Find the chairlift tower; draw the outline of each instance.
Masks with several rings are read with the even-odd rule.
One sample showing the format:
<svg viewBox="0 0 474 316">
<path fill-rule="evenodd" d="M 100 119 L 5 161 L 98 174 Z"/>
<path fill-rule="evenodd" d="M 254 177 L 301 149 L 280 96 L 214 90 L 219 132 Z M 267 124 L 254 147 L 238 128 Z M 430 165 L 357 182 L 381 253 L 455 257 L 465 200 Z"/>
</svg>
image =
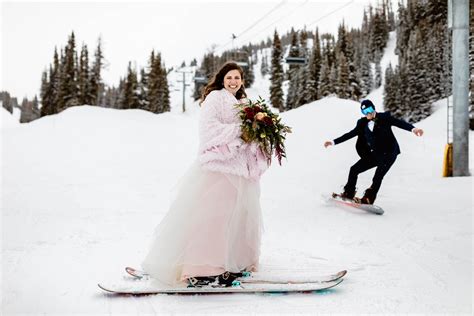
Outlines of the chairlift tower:
<svg viewBox="0 0 474 316">
<path fill-rule="evenodd" d="M 453 176 L 469 176 L 469 74 L 469 0 L 450 0 L 447 7 L 451 9 L 448 13 L 448 18 L 452 24 L 452 81 L 453 103 L 453 124 L 452 128 L 453 134 Z"/>
<path fill-rule="evenodd" d="M 185 103 L 185 96 L 186 86 L 190 86 L 188 85 L 190 84 L 186 83 L 186 76 L 187 72 L 188 74 L 192 73 L 191 71 L 187 71 L 183 70 L 179 71 L 178 70 L 175 72 L 182 73 L 182 80 L 178 80 L 178 82 L 182 82 L 183 83 L 182 94 L 182 112 L 184 113 L 186 108 Z"/>
</svg>

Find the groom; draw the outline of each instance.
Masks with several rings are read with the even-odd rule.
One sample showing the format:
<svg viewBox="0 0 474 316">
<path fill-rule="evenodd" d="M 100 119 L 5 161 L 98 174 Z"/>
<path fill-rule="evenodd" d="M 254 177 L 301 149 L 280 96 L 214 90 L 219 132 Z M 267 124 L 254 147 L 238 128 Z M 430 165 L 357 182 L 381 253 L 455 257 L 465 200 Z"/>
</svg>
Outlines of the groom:
<svg viewBox="0 0 474 316">
<path fill-rule="evenodd" d="M 338 144 L 357 136 L 356 148 L 357 152 L 361 158 L 350 169 L 348 180 L 340 197 L 347 199 L 353 199 L 357 202 L 364 204 L 373 204 L 375 200 L 383 179 L 385 175 L 391 167 L 400 153 L 400 148 L 391 128 L 393 126 L 412 132 L 417 136 L 423 136 L 423 130 L 416 127 L 402 120 L 392 117 L 390 112 L 376 112 L 374 104 L 369 100 L 363 100 L 361 103 L 361 112 L 365 117 L 359 119 L 354 129 L 338 138 L 324 143 L 325 147 Z M 356 186 L 358 175 L 376 166 L 376 169 L 371 186 L 366 190 L 362 198 L 354 198 L 356 191 Z"/>
</svg>

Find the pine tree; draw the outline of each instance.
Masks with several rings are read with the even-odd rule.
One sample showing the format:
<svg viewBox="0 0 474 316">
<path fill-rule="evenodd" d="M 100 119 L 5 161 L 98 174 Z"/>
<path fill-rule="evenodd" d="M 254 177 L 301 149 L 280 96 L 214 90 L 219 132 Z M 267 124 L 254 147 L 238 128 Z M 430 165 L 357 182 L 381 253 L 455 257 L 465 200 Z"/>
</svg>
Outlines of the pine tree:
<svg viewBox="0 0 474 316">
<path fill-rule="evenodd" d="M 125 103 L 125 80 L 124 78 L 120 78 L 119 80 L 119 84 L 117 90 L 117 97 L 115 105 L 116 105 L 115 108 L 119 109 L 123 109 L 123 107 Z"/>
<path fill-rule="evenodd" d="M 73 31 L 64 50 L 64 55 L 61 61 L 61 71 L 59 87 L 58 96 L 58 112 L 59 112 L 69 107 L 78 105 L 79 103 L 77 97 L 76 69 L 75 60 L 75 39 Z"/>
<path fill-rule="evenodd" d="M 60 58 L 57 52 L 57 48 L 55 47 L 54 55 L 53 60 L 53 65 L 54 66 L 50 67 L 49 77 L 51 93 L 50 100 L 51 98 L 51 107 L 49 111 L 44 115 L 47 115 L 59 113 L 59 103 L 60 105 L 59 96 L 59 90 L 62 70 L 61 69 Z"/>
<path fill-rule="evenodd" d="M 429 69 L 427 69 L 428 57 L 425 45 L 426 40 L 419 29 L 418 29 L 410 39 L 409 44 L 408 61 L 407 66 L 408 84 L 407 95 L 410 96 L 411 104 L 410 122 L 416 122 L 425 118 L 431 114 L 431 105 L 429 101 L 430 87 L 426 78 L 429 78 Z"/>
<path fill-rule="evenodd" d="M 35 120 L 39 118 L 40 116 L 39 102 L 38 99 L 37 95 L 35 95 L 32 102 L 33 118 L 32 120 Z"/>
<path fill-rule="evenodd" d="M 163 84 L 162 85 L 163 89 L 163 93 L 161 101 L 162 103 L 162 112 L 169 112 L 170 110 L 170 101 L 169 86 L 167 76 L 168 73 L 164 64 L 163 63 L 162 72 L 161 70 Z"/>
<path fill-rule="evenodd" d="M 331 67 L 329 64 L 329 59 L 327 55 L 324 58 L 321 68 L 321 76 L 319 86 L 319 93 L 320 97 L 324 97 L 329 96 L 332 92 L 331 81 L 330 77 L 331 71 Z"/>
<path fill-rule="evenodd" d="M 295 108 L 308 103 L 312 101 L 307 91 L 306 90 L 306 84 L 309 80 L 309 69 L 308 65 L 301 65 L 297 72 L 295 80 L 296 86 L 296 94 L 294 100 L 294 106 Z"/>
<path fill-rule="evenodd" d="M 338 71 L 336 67 L 336 64 L 335 63 L 331 65 L 329 77 L 330 87 L 330 94 L 336 94 L 336 96 L 339 92 L 338 79 Z"/>
<path fill-rule="evenodd" d="M 360 69 L 361 87 L 362 97 L 364 97 L 369 94 L 372 89 L 374 85 L 373 80 L 372 70 L 367 49 L 364 49 L 362 53 Z"/>
<path fill-rule="evenodd" d="M 100 105 L 103 97 L 104 90 L 104 86 L 102 82 L 101 71 L 104 66 L 104 56 L 102 50 L 101 38 L 99 38 L 97 46 L 95 53 L 95 57 L 94 62 L 92 66 L 90 77 L 89 90 L 89 95 L 88 99 L 89 99 L 91 105 Z"/>
<path fill-rule="evenodd" d="M 50 83 L 48 80 L 48 73 L 45 69 L 42 74 L 41 86 L 40 91 L 41 105 L 42 103 L 41 110 L 41 116 L 47 115 L 50 111 L 51 106 L 50 91 L 49 92 Z"/>
<path fill-rule="evenodd" d="M 337 93 L 339 98 L 347 99 L 351 97 L 351 93 L 349 85 L 349 66 L 347 62 L 347 60 L 343 52 L 341 51 L 339 55 L 339 68 L 337 74 L 338 78 L 337 79 Z"/>
<path fill-rule="evenodd" d="M 282 86 L 284 75 L 282 64 L 282 45 L 278 34 L 275 29 L 272 48 L 271 71 L 271 75 L 270 82 L 271 80 L 270 91 L 270 102 L 273 107 L 277 108 L 281 111 L 284 111 L 283 94 Z"/>
<path fill-rule="evenodd" d="M 347 35 L 344 23 L 344 21 L 339 25 L 338 30 L 338 37 L 336 45 L 336 53 L 340 56 L 341 53 L 345 55 L 343 56 L 347 56 L 347 50 L 348 42 Z"/>
<path fill-rule="evenodd" d="M 20 123 L 28 123 L 37 119 L 40 117 L 39 103 L 36 94 L 33 100 L 34 101 L 30 101 L 26 98 L 23 99 L 21 106 Z"/>
<path fill-rule="evenodd" d="M 5 92 L 0 92 L 0 101 L 2 101 L 2 107 L 8 111 L 8 112 L 13 113 L 13 105 L 10 94 L 8 92 L 4 91 Z"/>
<path fill-rule="evenodd" d="M 161 54 L 152 52 L 150 60 L 151 64 L 150 72 L 148 78 L 148 85 L 149 107 L 151 112 L 156 113 L 162 113 L 170 110 L 169 91 L 168 83 L 167 78 L 167 72 L 164 66 L 162 66 Z"/>
<path fill-rule="evenodd" d="M 255 78 L 254 72 L 253 70 L 255 62 L 254 63 L 253 58 L 251 58 L 249 62 L 249 66 L 247 67 L 243 67 L 244 73 L 245 83 L 245 87 L 247 88 L 251 87 L 254 82 Z"/>
<path fill-rule="evenodd" d="M 361 81 L 359 67 L 355 66 L 360 63 L 360 55 L 358 49 L 356 50 L 354 43 L 354 38 L 360 37 L 360 32 L 355 30 L 354 30 L 347 34 L 347 59 L 349 70 L 349 76 L 348 80 L 349 88 L 349 98 L 353 100 L 359 100 L 362 94 L 361 87 Z"/>
<path fill-rule="evenodd" d="M 129 62 L 127 74 L 124 87 L 124 97 L 122 107 L 124 109 L 136 109 L 140 108 L 139 92 L 137 75 L 136 70 L 132 69 L 131 62 Z"/>
<path fill-rule="evenodd" d="M 308 95 L 304 97 L 308 102 L 320 99 L 319 98 L 319 84 L 321 69 L 322 60 L 321 53 L 319 31 L 320 30 L 316 29 L 312 50 L 308 72 L 309 70 L 308 79 L 305 85 L 305 93 Z"/>
<path fill-rule="evenodd" d="M 377 54 L 381 55 L 383 54 L 383 50 L 386 46 L 388 38 L 388 29 L 389 29 L 385 15 L 385 13 L 382 6 L 382 8 L 377 8 L 370 22 L 370 55 L 371 61 L 375 61 L 376 56 Z"/>
<path fill-rule="evenodd" d="M 385 80 L 383 96 L 384 94 L 384 110 L 392 112 L 392 114 L 396 112 L 400 105 L 397 101 L 397 97 L 396 92 L 398 88 L 396 85 L 396 82 L 393 69 L 391 63 L 390 63 L 386 69 L 385 74 Z"/>
<path fill-rule="evenodd" d="M 150 110 L 149 106 L 148 85 L 148 74 L 144 68 L 142 68 L 140 72 L 140 76 L 139 89 L 140 90 L 139 97 L 140 108 L 144 110 Z"/>
<path fill-rule="evenodd" d="M 87 47 L 84 43 L 81 50 L 79 65 L 78 82 L 78 96 L 79 104 L 82 105 L 86 104 L 91 105 L 92 103 L 90 92 L 89 64 Z"/>
<path fill-rule="evenodd" d="M 66 47 L 65 49 L 61 49 L 60 56 L 60 73 L 58 74 L 59 78 L 58 82 L 59 82 L 57 98 L 57 105 L 56 109 L 58 114 L 59 113 L 66 108 L 65 103 L 65 96 L 67 93 L 66 77 L 65 70 L 65 53 Z"/>
<path fill-rule="evenodd" d="M 289 78 L 291 75 L 291 79 L 289 81 L 288 91 L 287 93 L 285 105 L 285 110 L 290 110 L 294 108 L 296 108 L 296 101 L 298 85 L 298 81 L 296 77 L 297 73 L 297 69 L 293 69 L 289 70 L 288 74 Z"/>
<path fill-rule="evenodd" d="M 160 75 L 161 69 L 161 54 L 154 55 L 156 54 L 153 50 L 150 57 L 150 70 L 148 78 L 149 107 L 151 112 L 156 113 L 160 113 L 160 91 L 159 82 L 161 74 Z"/>
<path fill-rule="evenodd" d="M 23 98 L 21 105 L 20 123 L 27 123 L 31 121 L 32 109 L 32 103 L 27 100 L 27 98 Z"/>
<path fill-rule="evenodd" d="M 379 88 L 382 84 L 382 77 L 381 60 L 380 53 L 377 51 L 375 54 L 375 70 L 374 87 L 375 89 Z"/>
<path fill-rule="evenodd" d="M 263 77 L 267 75 L 269 72 L 269 68 L 267 58 L 268 57 L 262 54 L 261 61 L 261 66 L 260 68 L 261 74 Z"/>
</svg>

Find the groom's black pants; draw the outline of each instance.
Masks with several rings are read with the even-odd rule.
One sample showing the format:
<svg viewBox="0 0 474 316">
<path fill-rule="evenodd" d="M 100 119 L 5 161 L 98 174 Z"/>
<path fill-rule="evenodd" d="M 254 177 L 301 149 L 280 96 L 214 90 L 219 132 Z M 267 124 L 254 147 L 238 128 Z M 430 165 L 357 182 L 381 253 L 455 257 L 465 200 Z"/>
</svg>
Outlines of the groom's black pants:
<svg viewBox="0 0 474 316">
<path fill-rule="evenodd" d="M 373 176 L 371 188 L 373 189 L 374 199 L 379 190 L 383 179 L 385 175 L 389 170 L 395 161 L 398 156 L 393 154 L 380 156 L 378 157 L 372 154 L 370 156 L 362 158 L 358 161 L 351 167 L 349 172 L 348 181 L 345 187 L 345 191 L 355 191 L 358 175 L 372 168 L 376 167 L 375 175 Z"/>
</svg>

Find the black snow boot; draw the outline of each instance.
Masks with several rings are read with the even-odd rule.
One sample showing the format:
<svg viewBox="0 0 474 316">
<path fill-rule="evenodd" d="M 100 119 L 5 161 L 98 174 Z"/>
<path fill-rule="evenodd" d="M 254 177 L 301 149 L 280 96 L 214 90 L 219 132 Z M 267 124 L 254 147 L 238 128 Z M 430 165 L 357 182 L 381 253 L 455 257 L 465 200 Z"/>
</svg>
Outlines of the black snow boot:
<svg viewBox="0 0 474 316">
<path fill-rule="evenodd" d="M 374 204 L 375 198 L 376 200 L 376 195 L 375 191 L 371 188 L 369 188 L 364 192 L 364 196 L 361 198 L 360 199 L 360 203 L 363 204 Z"/>
<path fill-rule="evenodd" d="M 351 200 L 354 198 L 356 192 L 354 188 L 348 188 L 346 185 L 344 188 L 344 193 L 343 191 L 340 195 L 340 197 L 344 199 Z"/>
</svg>

